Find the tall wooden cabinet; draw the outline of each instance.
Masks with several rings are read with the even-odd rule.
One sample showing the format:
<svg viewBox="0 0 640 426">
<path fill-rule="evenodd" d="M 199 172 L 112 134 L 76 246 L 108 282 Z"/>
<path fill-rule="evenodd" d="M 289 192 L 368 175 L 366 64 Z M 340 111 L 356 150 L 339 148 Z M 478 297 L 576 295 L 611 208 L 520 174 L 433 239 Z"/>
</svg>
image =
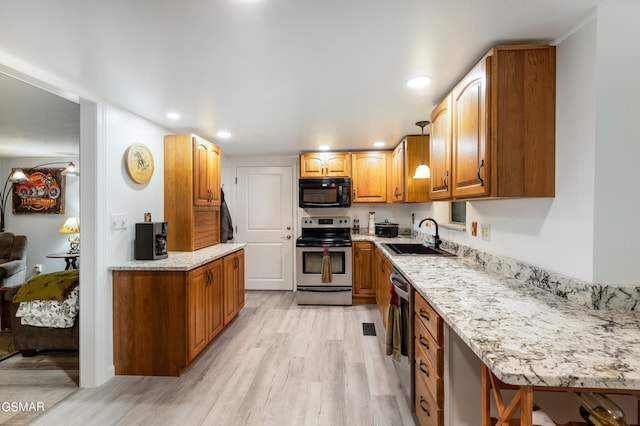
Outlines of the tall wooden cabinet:
<svg viewBox="0 0 640 426">
<path fill-rule="evenodd" d="M 240 250 L 188 271 L 154 270 L 113 270 L 114 363 L 116 375 L 143 375 L 180 376 L 202 350 L 208 345 L 239 312 L 244 305 L 244 250 Z M 227 300 L 234 300 L 233 309 L 228 313 Z"/>
<path fill-rule="evenodd" d="M 551 197 L 555 195 L 555 47 L 544 45 L 496 46 L 459 82 L 445 100 L 432 112 L 431 145 L 431 198 L 436 199 L 450 198 L 454 199 L 536 197 Z M 448 164 L 448 134 L 450 130 L 451 160 Z M 452 120 L 449 130 L 447 120 Z"/>
<path fill-rule="evenodd" d="M 195 135 L 170 135 L 165 137 L 164 150 L 164 218 L 169 224 L 167 240 L 168 251 L 192 251 L 219 243 L 220 237 L 220 152 L 217 146 Z"/>
<path fill-rule="evenodd" d="M 429 135 L 424 135 L 424 151 L 423 153 L 422 136 L 408 135 L 399 143 L 391 154 L 389 181 L 389 185 L 387 193 L 388 198 L 388 202 L 426 202 L 430 200 L 429 195 L 429 179 L 412 179 L 416 169 L 421 163 L 424 153 L 424 160 L 425 164 L 429 165 Z"/>
<path fill-rule="evenodd" d="M 351 158 L 350 153 L 344 152 L 323 152 L 321 153 L 306 153 L 300 154 L 300 177 L 351 177 Z"/>
<path fill-rule="evenodd" d="M 387 198 L 387 152 L 383 151 L 364 151 L 352 153 L 352 202 L 364 202 L 369 203 L 382 202 L 386 202 Z"/>
<path fill-rule="evenodd" d="M 372 242 L 364 241 L 352 242 L 353 282 L 353 295 L 352 299 L 354 304 L 367 303 L 375 303 L 376 294 L 374 276 L 374 251 L 375 247 Z"/>
</svg>

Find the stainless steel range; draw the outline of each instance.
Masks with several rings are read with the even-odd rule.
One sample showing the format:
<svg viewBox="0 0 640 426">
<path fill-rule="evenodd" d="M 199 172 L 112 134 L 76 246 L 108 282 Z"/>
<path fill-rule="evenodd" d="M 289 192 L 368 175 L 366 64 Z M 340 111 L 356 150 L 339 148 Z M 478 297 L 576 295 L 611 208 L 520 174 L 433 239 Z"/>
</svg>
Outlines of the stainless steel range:
<svg viewBox="0 0 640 426">
<path fill-rule="evenodd" d="M 302 231 L 301 235 L 296 241 L 296 297 L 298 305 L 352 305 L 352 270 L 351 237 L 350 232 L 352 220 L 348 217 L 303 217 L 301 227 Z M 327 276 L 327 269 L 330 269 L 330 277 Z M 325 274 L 323 274 L 323 261 L 324 265 Z"/>
</svg>

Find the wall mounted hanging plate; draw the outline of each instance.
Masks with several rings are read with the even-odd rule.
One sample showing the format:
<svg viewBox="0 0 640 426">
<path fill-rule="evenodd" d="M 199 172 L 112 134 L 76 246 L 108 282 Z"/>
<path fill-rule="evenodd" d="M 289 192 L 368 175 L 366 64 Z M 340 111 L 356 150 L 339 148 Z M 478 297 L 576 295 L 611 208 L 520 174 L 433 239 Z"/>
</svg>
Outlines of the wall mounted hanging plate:
<svg viewBox="0 0 640 426">
<path fill-rule="evenodd" d="M 152 177 L 154 169 L 154 162 L 152 153 L 149 147 L 143 144 L 136 143 L 128 147 L 125 157 L 126 168 L 133 181 L 140 184 L 147 183 Z"/>
</svg>

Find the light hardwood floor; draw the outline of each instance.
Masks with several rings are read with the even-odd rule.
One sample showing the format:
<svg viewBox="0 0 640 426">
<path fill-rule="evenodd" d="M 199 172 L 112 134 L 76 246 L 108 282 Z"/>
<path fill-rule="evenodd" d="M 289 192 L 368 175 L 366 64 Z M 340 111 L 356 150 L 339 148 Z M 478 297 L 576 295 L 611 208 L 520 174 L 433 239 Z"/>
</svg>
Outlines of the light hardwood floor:
<svg viewBox="0 0 640 426">
<path fill-rule="evenodd" d="M 118 376 L 97 389 L 80 389 L 35 420 L 33 425 L 84 424 L 110 425 L 413 425 L 414 421 L 406 400 L 402 395 L 391 358 L 383 355 L 384 330 L 375 306 L 331 307 L 296 306 L 293 292 L 250 291 L 246 295 L 246 304 L 239 316 L 200 356 L 184 375 L 178 378 L 160 377 Z M 378 336 L 362 336 L 362 322 L 374 322 Z"/>
<path fill-rule="evenodd" d="M 19 402 L 26 403 L 43 404 L 45 412 L 78 389 L 79 377 L 78 352 L 67 351 L 69 352 L 49 352 L 33 357 L 23 358 L 19 353 L 0 362 L 0 425 L 25 425 L 40 415 L 42 410 L 32 411 L 15 410 L 4 404 Z"/>
</svg>

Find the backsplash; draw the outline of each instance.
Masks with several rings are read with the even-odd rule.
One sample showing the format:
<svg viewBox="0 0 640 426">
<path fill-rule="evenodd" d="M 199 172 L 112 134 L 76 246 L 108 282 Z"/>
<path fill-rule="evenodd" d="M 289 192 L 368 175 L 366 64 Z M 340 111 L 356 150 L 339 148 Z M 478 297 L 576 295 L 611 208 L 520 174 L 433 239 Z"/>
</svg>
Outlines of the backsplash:
<svg viewBox="0 0 640 426">
<path fill-rule="evenodd" d="M 628 286 L 620 287 L 587 283 L 583 281 L 547 271 L 520 261 L 484 252 L 456 243 L 448 241 L 443 241 L 442 248 L 461 257 L 468 258 L 486 269 L 508 277 L 517 279 L 548 291 L 571 302 L 596 310 L 609 310 L 632 311 L 640 310 L 640 286 Z"/>
</svg>

